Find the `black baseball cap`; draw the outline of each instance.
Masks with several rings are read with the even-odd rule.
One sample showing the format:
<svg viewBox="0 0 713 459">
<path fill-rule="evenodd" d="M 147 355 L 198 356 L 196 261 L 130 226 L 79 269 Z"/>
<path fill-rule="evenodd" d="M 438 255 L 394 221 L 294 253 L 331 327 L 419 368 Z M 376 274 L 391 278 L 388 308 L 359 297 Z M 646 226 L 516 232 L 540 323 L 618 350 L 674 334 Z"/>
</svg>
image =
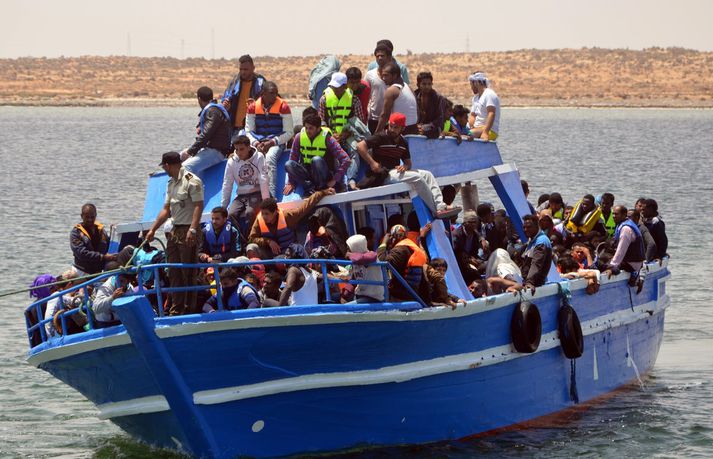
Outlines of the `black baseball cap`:
<svg viewBox="0 0 713 459">
<path fill-rule="evenodd" d="M 180 164 L 181 162 L 180 154 L 177 152 L 167 152 L 162 155 L 162 159 L 160 164 L 159 162 L 159 166 L 167 165 L 172 164 Z"/>
</svg>

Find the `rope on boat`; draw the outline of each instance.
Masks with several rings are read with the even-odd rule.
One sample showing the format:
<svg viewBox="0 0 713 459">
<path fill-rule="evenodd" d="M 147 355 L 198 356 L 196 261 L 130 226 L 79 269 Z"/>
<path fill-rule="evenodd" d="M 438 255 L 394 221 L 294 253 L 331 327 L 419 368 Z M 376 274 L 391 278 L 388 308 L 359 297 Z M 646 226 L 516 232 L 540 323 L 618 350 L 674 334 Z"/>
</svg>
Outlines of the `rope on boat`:
<svg viewBox="0 0 713 459">
<path fill-rule="evenodd" d="M 571 364 L 570 365 L 570 398 L 575 404 L 579 404 L 579 400 L 576 382 L 576 359 L 570 359 Z"/>
<path fill-rule="evenodd" d="M 579 404 L 579 399 L 576 381 L 576 359 L 572 358 L 570 361 L 570 385 L 569 392 L 570 398 L 575 404 Z M 571 306 L 571 302 L 572 294 L 568 283 L 561 282 L 557 284 L 558 286 L 558 292 L 563 306 Z"/>
<path fill-rule="evenodd" d="M 145 238 L 140 245 L 139 245 L 125 265 L 115 269 L 98 273 L 78 277 L 71 279 L 74 282 L 88 280 L 104 274 L 125 272 L 130 265 L 138 251 L 140 249 L 148 242 Z M 37 289 L 59 285 L 65 285 L 69 280 L 62 280 L 56 282 L 20 289 L 8 291 L 0 293 L 0 298 L 17 294 L 29 292 Z M 165 252 L 166 248 L 165 244 L 159 239 L 153 239 L 159 242 Z"/>
</svg>

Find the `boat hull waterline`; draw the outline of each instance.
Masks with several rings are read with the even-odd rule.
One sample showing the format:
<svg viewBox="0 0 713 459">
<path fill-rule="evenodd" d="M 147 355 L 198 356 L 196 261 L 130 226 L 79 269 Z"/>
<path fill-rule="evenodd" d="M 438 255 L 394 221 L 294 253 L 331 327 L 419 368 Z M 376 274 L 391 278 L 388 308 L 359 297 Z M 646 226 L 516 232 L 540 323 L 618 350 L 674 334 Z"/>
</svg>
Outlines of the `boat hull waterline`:
<svg viewBox="0 0 713 459">
<path fill-rule="evenodd" d="M 158 319 L 150 326 L 187 390 L 193 407 L 204 424 L 210 452 L 197 452 L 194 439 L 165 395 L 165 382 L 124 326 L 54 339 L 31 350 L 29 361 L 73 387 L 98 406 L 101 418 L 109 419 L 131 435 L 150 444 L 213 457 L 255 456 L 266 457 L 299 453 L 335 451 L 354 447 L 426 443 L 467 437 L 521 423 L 570 408 L 603 395 L 639 378 L 653 367 L 663 338 L 665 309 L 670 302 L 664 285 L 669 276 L 666 264 L 651 264 L 641 293 L 628 286 L 626 273 L 603 281 L 598 294 L 586 295 L 584 280 L 571 281 L 572 303 L 581 321 L 584 338 L 584 354 L 573 362 L 562 353 L 557 330 L 557 315 L 561 302 L 556 283 L 540 287 L 533 298 L 527 293 L 523 298 L 536 304 L 542 318 L 542 338 L 538 350 L 531 354 L 516 353 L 511 345 L 510 320 L 520 298 L 509 294 L 473 301 L 454 310 L 445 307 L 422 309 L 413 304 L 331 305 L 241 311 Z"/>
</svg>

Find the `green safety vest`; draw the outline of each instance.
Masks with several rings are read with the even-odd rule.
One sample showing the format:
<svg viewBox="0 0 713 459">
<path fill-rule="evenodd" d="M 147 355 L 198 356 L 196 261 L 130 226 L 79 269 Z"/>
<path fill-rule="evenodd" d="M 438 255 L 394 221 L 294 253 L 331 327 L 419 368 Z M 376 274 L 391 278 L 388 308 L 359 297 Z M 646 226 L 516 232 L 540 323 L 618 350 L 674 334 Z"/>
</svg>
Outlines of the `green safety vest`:
<svg viewBox="0 0 713 459">
<path fill-rule="evenodd" d="M 613 237 L 614 234 L 617 226 L 613 218 L 613 212 L 611 209 L 608 217 L 605 222 L 605 227 L 607 231 L 608 235 L 609 238 Z"/>
<path fill-rule="evenodd" d="M 326 109 L 329 127 L 335 132 L 339 134 L 347 123 L 352 114 L 353 98 L 353 93 L 351 89 L 346 89 L 341 98 L 337 98 L 332 87 L 327 87 L 324 92 Z"/>
<path fill-rule="evenodd" d="M 314 140 L 310 140 L 304 127 L 300 132 L 300 151 L 305 165 L 310 165 L 314 156 L 324 157 L 327 151 L 326 140 L 329 135 L 331 135 L 329 130 L 323 126 L 320 133 L 316 136 Z"/>
</svg>

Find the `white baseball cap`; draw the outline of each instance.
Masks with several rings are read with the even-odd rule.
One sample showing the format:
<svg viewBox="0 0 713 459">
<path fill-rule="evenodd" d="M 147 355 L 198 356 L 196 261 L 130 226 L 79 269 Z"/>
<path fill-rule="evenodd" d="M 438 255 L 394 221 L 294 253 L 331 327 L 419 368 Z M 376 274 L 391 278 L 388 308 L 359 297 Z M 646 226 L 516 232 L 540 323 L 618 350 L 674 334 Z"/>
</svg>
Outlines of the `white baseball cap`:
<svg viewBox="0 0 713 459">
<path fill-rule="evenodd" d="M 332 76 L 328 86 L 336 88 L 338 88 L 347 84 L 347 76 L 343 73 L 339 72 L 335 72 Z"/>
</svg>

